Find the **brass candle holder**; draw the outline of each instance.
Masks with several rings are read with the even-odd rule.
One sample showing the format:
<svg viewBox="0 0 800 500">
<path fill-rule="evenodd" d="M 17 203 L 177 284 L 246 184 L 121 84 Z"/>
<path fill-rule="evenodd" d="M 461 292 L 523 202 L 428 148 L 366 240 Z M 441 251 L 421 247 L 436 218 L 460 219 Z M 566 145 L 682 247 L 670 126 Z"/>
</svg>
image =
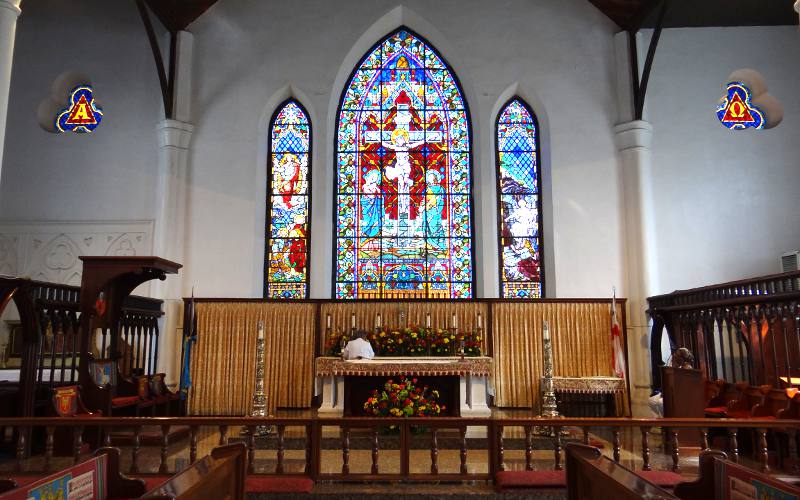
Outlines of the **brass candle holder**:
<svg viewBox="0 0 800 500">
<path fill-rule="evenodd" d="M 258 333 L 256 343 L 256 361 L 255 388 L 252 400 L 251 407 L 250 416 L 265 418 L 272 415 L 267 415 L 267 398 L 265 392 L 265 344 L 264 327 L 263 322 L 259 320 L 258 325 Z M 254 435 L 260 437 L 267 436 L 271 431 L 271 426 L 261 425 L 255 426 Z M 250 434 L 246 427 L 241 434 Z"/>
</svg>

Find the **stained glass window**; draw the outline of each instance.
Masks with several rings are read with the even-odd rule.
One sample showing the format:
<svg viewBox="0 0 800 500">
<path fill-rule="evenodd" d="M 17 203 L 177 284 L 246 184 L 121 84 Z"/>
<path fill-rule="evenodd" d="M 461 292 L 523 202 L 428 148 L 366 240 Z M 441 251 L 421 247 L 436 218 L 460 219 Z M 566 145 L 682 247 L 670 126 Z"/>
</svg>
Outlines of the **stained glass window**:
<svg viewBox="0 0 800 500">
<path fill-rule="evenodd" d="M 468 113 L 461 89 L 448 65 L 429 44 L 404 27 L 388 36 L 367 54 L 355 70 L 341 97 L 337 127 L 336 152 L 337 171 L 335 283 L 335 297 L 341 299 L 370 298 L 470 298 L 473 294 L 470 128 Z"/>
<path fill-rule="evenodd" d="M 541 222 L 541 199 L 538 136 L 536 119 L 530 108 L 520 98 L 514 97 L 500 111 L 497 122 L 497 173 L 499 197 L 499 225 L 500 229 L 499 246 L 501 261 L 501 297 L 506 298 L 538 298 L 543 296 L 543 280 Z"/>
<path fill-rule="evenodd" d="M 307 112 L 296 100 L 290 99 L 280 106 L 273 117 L 270 128 L 268 181 L 267 194 L 265 285 L 264 296 L 268 298 L 301 299 L 308 297 L 308 263 L 310 204 L 310 160 L 311 130 Z"/>
</svg>

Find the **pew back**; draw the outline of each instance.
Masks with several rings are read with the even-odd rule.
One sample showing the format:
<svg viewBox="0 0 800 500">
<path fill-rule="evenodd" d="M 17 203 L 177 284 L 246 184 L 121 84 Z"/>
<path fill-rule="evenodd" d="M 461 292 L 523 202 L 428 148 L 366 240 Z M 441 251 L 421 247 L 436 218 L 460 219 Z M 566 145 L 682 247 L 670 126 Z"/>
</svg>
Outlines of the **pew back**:
<svg viewBox="0 0 800 500">
<path fill-rule="evenodd" d="M 597 498 L 612 498 L 616 500 L 638 500 L 642 498 L 655 499 L 673 499 L 677 498 L 626 468 L 601 454 L 597 448 L 577 443 L 569 443 L 566 447 L 567 495 L 568 500 L 585 500 Z"/>
<path fill-rule="evenodd" d="M 141 498 L 149 500 L 207 500 L 211 499 L 230 500 L 244 500 L 245 496 L 246 462 L 246 453 L 247 449 L 243 442 L 228 445 L 220 446 L 212 450 L 211 454 L 196 462 L 177 474 L 168 481 Z"/>
<path fill-rule="evenodd" d="M 94 500 L 109 500 L 123 498 L 135 498 L 145 493 L 145 484 L 143 480 L 128 478 L 119 473 L 119 449 L 109 447 L 98 449 L 93 458 L 38 480 L 33 483 L 7 491 L 0 495 L 1 500 L 27 500 L 31 498 L 43 499 L 48 498 L 90 498 Z M 4 488 L 14 483 L 9 480 L 0 480 Z"/>
</svg>

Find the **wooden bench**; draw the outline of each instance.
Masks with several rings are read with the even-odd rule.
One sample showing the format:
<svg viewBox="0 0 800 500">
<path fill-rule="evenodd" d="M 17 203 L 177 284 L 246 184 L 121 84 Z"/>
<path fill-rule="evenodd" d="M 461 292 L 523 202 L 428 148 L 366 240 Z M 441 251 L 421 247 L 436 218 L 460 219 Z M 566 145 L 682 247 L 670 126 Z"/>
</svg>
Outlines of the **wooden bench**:
<svg viewBox="0 0 800 500">
<path fill-rule="evenodd" d="M 625 467 L 602 455 L 599 449 L 586 445 L 574 443 L 570 443 L 565 446 L 566 454 L 567 499 L 572 500 L 580 500 L 598 498 L 606 498 L 618 500 L 638 500 L 642 498 L 657 499 L 673 499 L 678 498 Z"/>
<path fill-rule="evenodd" d="M 81 493 L 92 494 L 91 498 L 99 500 L 109 500 L 137 498 L 146 492 L 144 480 L 125 477 L 119 471 L 119 461 L 120 451 L 116 448 L 100 448 L 95 454 L 93 458 L 35 481 L 31 483 L 2 492 L 2 488 L 16 485 L 13 480 L 0 480 L 0 500 L 26 500 L 30 498 L 76 498 Z"/>
<path fill-rule="evenodd" d="M 210 454 L 184 469 L 160 486 L 147 493 L 143 498 L 151 500 L 202 500 L 221 499 L 244 500 L 247 462 L 247 446 L 243 443 L 236 443 L 214 448 Z"/>
</svg>

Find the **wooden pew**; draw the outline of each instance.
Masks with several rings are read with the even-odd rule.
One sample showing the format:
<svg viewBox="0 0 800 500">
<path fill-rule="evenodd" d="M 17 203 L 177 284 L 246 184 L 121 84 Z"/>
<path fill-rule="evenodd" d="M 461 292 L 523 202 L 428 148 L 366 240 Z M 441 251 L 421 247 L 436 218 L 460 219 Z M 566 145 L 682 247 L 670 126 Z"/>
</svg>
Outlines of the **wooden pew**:
<svg viewBox="0 0 800 500">
<path fill-rule="evenodd" d="M 696 481 L 677 484 L 673 493 L 682 500 L 708 500 L 716 498 L 797 498 L 800 494 L 800 488 L 775 479 L 770 476 L 728 461 L 724 452 L 713 450 L 705 450 L 700 457 L 700 475 Z M 732 496 L 733 491 L 739 491 L 739 496 Z"/>
<path fill-rule="evenodd" d="M 28 484 L 0 493 L 0 500 L 26 500 L 30 498 L 62 498 L 66 499 L 75 494 L 74 490 L 90 492 L 95 492 L 93 497 L 102 500 L 107 500 L 138 498 L 146 491 L 145 482 L 140 479 L 128 478 L 119 472 L 120 451 L 116 448 L 107 447 L 98 449 L 93 458 Z M 0 488 L 16 484 L 11 480 L 5 479 L 0 481 Z M 103 473 L 103 477 L 98 476 Z"/>
<path fill-rule="evenodd" d="M 236 443 L 214 448 L 210 454 L 181 471 L 165 483 L 149 492 L 141 498 L 151 500 L 204 500 L 219 499 L 244 500 L 245 496 L 246 464 L 247 449 L 245 443 Z"/>
<path fill-rule="evenodd" d="M 566 446 L 567 500 L 581 500 L 605 498 L 619 500 L 638 500 L 642 498 L 657 499 L 673 499 L 678 498 L 644 479 L 632 471 L 602 455 L 599 449 L 586 445 L 574 443 L 568 443 Z"/>
</svg>

